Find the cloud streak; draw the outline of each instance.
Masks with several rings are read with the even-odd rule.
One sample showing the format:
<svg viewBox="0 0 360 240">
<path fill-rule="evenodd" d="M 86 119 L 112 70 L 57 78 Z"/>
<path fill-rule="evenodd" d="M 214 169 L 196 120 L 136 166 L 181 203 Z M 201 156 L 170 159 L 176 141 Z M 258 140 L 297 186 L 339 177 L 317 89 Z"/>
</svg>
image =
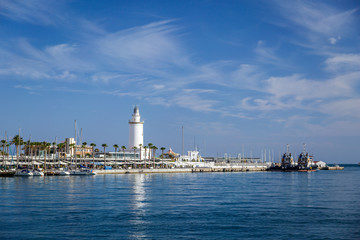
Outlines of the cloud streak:
<svg viewBox="0 0 360 240">
<path fill-rule="evenodd" d="M 103 94 L 121 97 L 129 97 L 146 101 L 152 104 L 168 107 L 175 106 L 197 112 L 241 119 L 252 119 L 267 118 L 275 121 L 274 114 L 286 112 L 290 122 L 297 119 L 295 111 L 305 111 L 309 116 L 300 121 L 311 121 L 313 113 L 319 113 L 333 118 L 338 114 L 358 118 L 359 112 L 351 110 L 358 104 L 358 87 L 360 76 L 360 60 L 359 53 L 344 53 L 339 47 L 337 52 L 329 51 L 321 55 L 324 59 L 322 64 L 325 77 L 314 78 L 308 77 L 306 73 L 278 74 L 268 74 L 264 65 L 286 66 L 284 58 L 277 54 L 278 48 L 269 47 L 267 41 L 258 41 L 253 51 L 256 61 L 252 62 L 222 59 L 201 63 L 195 61 L 182 41 L 181 28 L 179 22 L 171 19 L 113 31 L 109 31 L 88 20 L 72 17 L 78 30 L 70 41 L 44 46 L 23 38 L 13 42 L 2 40 L 0 52 L 4 58 L 0 59 L 0 75 L 16 79 L 28 78 L 39 81 L 76 82 L 89 86 L 93 85 Z M 289 20 L 291 24 L 299 26 L 311 43 L 315 43 L 319 37 L 323 37 L 328 44 L 335 45 L 346 32 L 342 28 L 347 25 L 352 26 L 352 17 L 357 10 L 340 11 L 323 4 L 296 1 L 294 5 L 286 2 L 278 6 L 284 18 Z M 62 17 L 56 17 L 60 14 L 48 5 L 38 7 L 39 2 L 1 1 L 4 7 L 0 14 L 16 21 L 23 21 L 35 24 L 54 25 L 62 21 Z M 23 85 L 16 86 L 30 91 L 31 87 Z M 70 91 L 70 89 L 59 89 L 59 91 Z M 52 12 L 55 18 L 48 18 Z"/>
<path fill-rule="evenodd" d="M 27 1 L 15 0 L 0 0 L 0 15 L 11 19 L 17 21 L 26 22 L 34 24 L 45 25 L 54 25 L 64 21 L 64 14 L 59 14 L 59 10 L 62 9 L 64 1 L 60 1 L 50 0 L 46 1 L 38 0 Z"/>
</svg>

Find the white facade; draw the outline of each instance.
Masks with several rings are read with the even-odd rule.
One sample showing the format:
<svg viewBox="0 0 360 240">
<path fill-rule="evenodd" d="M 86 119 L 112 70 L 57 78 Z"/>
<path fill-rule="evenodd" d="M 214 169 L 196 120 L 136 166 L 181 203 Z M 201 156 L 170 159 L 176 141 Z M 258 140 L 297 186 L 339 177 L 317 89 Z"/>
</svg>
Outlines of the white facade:
<svg viewBox="0 0 360 240">
<path fill-rule="evenodd" d="M 196 150 L 194 151 L 188 151 L 188 155 L 182 156 L 180 158 L 181 161 L 203 161 L 203 160 L 198 151 Z"/>
<path fill-rule="evenodd" d="M 65 148 L 66 154 L 74 155 L 74 148 L 71 148 L 70 145 L 72 144 L 76 144 L 76 143 L 74 138 L 66 138 L 65 140 L 66 146 L 66 150 Z"/>
<path fill-rule="evenodd" d="M 323 168 L 327 166 L 327 164 L 325 162 L 321 161 L 315 161 L 317 162 L 313 162 L 320 168 Z"/>
<path fill-rule="evenodd" d="M 135 147 L 139 148 L 140 144 L 143 145 L 143 126 L 144 122 L 141 122 L 138 106 L 135 106 L 133 114 L 131 119 L 129 122 L 129 142 L 128 149 L 133 149 L 131 148 Z"/>
</svg>

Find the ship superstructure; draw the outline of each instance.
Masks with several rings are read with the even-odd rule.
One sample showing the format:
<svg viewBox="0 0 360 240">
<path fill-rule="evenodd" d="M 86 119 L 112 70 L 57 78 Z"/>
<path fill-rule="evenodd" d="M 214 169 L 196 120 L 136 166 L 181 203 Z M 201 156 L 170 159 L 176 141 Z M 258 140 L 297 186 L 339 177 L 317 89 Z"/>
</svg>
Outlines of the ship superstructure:
<svg viewBox="0 0 360 240">
<path fill-rule="evenodd" d="M 295 166 L 292 154 L 289 151 L 289 146 L 287 143 L 287 148 L 286 153 L 283 154 L 281 161 L 281 168 L 284 170 L 289 170 L 295 167 Z"/>
</svg>

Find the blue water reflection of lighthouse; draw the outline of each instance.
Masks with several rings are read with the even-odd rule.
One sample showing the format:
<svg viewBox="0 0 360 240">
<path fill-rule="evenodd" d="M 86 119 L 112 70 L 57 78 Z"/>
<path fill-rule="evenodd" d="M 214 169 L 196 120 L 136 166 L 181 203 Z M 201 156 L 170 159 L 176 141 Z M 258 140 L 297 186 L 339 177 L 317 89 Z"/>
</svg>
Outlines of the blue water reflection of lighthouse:
<svg viewBox="0 0 360 240">
<path fill-rule="evenodd" d="M 141 238 L 146 238 L 145 230 L 146 230 L 149 223 L 146 219 L 148 212 L 149 207 L 148 206 L 149 202 L 147 198 L 149 197 L 146 192 L 146 187 L 145 185 L 151 176 L 143 174 L 135 174 L 137 175 L 130 176 L 133 183 L 132 192 L 133 197 L 131 206 L 132 210 L 132 216 L 129 221 L 132 226 L 130 236 L 132 238 L 138 239 Z"/>
</svg>

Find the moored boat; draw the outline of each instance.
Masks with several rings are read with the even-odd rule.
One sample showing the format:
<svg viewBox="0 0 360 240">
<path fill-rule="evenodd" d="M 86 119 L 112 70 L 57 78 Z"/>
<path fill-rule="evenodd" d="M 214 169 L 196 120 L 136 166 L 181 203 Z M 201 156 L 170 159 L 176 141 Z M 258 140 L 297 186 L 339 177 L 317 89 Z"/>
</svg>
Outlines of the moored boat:
<svg viewBox="0 0 360 240">
<path fill-rule="evenodd" d="M 15 176 L 33 176 L 33 172 L 31 170 L 27 169 L 18 169 L 14 175 Z"/>
<path fill-rule="evenodd" d="M 34 169 L 32 170 L 33 176 L 44 176 L 44 172 L 42 170 L 38 169 Z"/>
<path fill-rule="evenodd" d="M 96 171 L 95 173 L 92 169 L 82 168 L 80 169 L 70 171 L 70 175 L 96 175 Z"/>
<path fill-rule="evenodd" d="M 60 168 L 58 171 L 59 175 L 63 176 L 70 175 L 70 171 L 69 171 L 66 169 Z"/>
<path fill-rule="evenodd" d="M 297 167 L 299 172 L 312 172 L 317 170 L 317 165 L 314 164 L 312 156 L 309 155 L 305 148 L 306 148 L 306 144 L 304 144 L 303 147 L 303 152 L 299 155 Z"/>
<path fill-rule="evenodd" d="M 289 146 L 287 143 L 287 148 L 286 152 L 282 155 L 281 161 L 281 165 L 275 166 L 270 167 L 268 170 L 271 171 L 298 171 L 298 167 L 295 164 L 292 155 L 289 151 Z"/>
<path fill-rule="evenodd" d="M 16 171 L 14 170 L 0 170 L 0 177 L 11 177 L 15 175 Z"/>
</svg>

